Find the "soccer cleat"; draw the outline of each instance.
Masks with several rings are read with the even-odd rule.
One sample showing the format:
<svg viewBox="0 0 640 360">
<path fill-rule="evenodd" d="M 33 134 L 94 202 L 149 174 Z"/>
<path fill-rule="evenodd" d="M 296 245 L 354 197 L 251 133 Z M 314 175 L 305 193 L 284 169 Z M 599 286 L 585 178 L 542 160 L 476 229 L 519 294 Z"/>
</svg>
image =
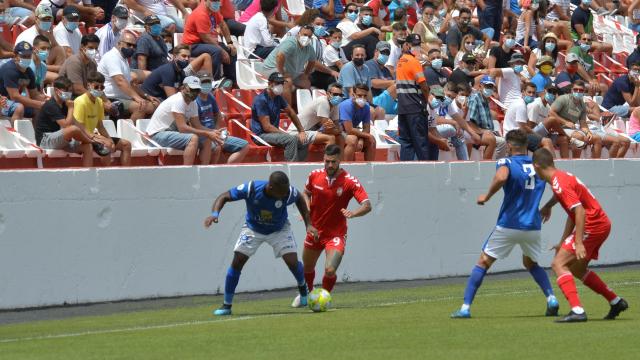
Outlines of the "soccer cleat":
<svg viewBox="0 0 640 360">
<path fill-rule="evenodd" d="M 215 310 L 214 310 L 213 314 L 216 316 L 227 316 L 232 314 L 231 307 L 231 305 L 223 304 L 221 307 Z"/>
<path fill-rule="evenodd" d="M 294 299 L 291 305 L 291 307 L 296 308 L 302 308 L 307 306 L 308 302 L 308 297 L 306 296 L 297 295 Z"/>
<path fill-rule="evenodd" d="M 585 312 L 581 314 L 577 314 L 570 310 L 569 314 L 562 318 L 554 321 L 557 323 L 564 323 L 581 322 L 585 322 L 587 321 L 587 317 L 586 312 Z"/>
<path fill-rule="evenodd" d="M 613 320 L 622 312 L 628 309 L 628 304 L 625 300 L 621 298 L 615 305 L 611 305 L 609 313 L 603 318 L 606 320 Z"/>
<path fill-rule="evenodd" d="M 94 152 L 100 156 L 106 156 L 110 154 L 112 152 L 102 144 L 98 142 L 94 142 L 92 145 Z"/>
<path fill-rule="evenodd" d="M 557 300 L 558 299 L 553 298 L 549 300 L 548 299 L 547 306 L 545 316 L 558 316 L 559 310 L 559 304 Z"/>
<path fill-rule="evenodd" d="M 575 138 L 571 138 L 570 140 L 570 144 L 579 149 L 583 149 L 586 148 L 587 144 L 586 142 L 580 140 Z"/>
<path fill-rule="evenodd" d="M 471 315 L 469 309 L 465 310 L 460 309 L 455 312 L 451 314 L 451 318 L 455 318 L 454 319 L 458 318 L 462 319 L 471 318 Z"/>
</svg>

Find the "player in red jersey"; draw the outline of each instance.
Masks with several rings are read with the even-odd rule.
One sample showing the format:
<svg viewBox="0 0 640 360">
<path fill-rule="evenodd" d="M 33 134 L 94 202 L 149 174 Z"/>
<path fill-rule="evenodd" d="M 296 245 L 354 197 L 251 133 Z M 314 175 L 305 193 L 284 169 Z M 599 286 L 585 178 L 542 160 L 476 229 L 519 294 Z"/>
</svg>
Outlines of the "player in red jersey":
<svg viewBox="0 0 640 360">
<path fill-rule="evenodd" d="M 538 176 L 551 185 L 554 196 L 541 210 L 544 223 L 550 218 L 552 208 L 558 201 L 568 214 L 564 231 L 560 243 L 555 247 L 556 253 L 552 263 L 552 267 L 557 277 L 557 283 L 567 299 L 571 307 L 569 314 L 556 322 L 578 322 L 587 321 L 587 317 L 579 298 L 574 280 L 574 276 L 582 280 L 584 284 L 595 292 L 606 298 L 610 305 L 610 310 L 605 319 L 613 320 L 623 311 L 628 308 L 627 302 L 615 294 L 600 278 L 596 273 L 588 269 L 588 265 L 591 260 L 597 260 L 599 249 L 608 237 L 611 227 L 611 222 L 592 193 L 578 178 L 571 174 L 555 168 L 552 154 L 547 149 L 538 149 L 533 156 L 533 165 Z"/>
<path fill-rule="evenodd" d="M 316 262 L 324 249 L 326 253 L 325 271 L 321 287 L 331 293 L 336 281 L 336 271 L 342 259 L 344 253 L 347 230 L 347 219 L 363 216 L 371 211 L 371 205 L 366 192 L 364 188 L 356 178 L 340 167 L 341 151 L 339 146 L 333 144 L 326 147 L 324 157 L 324 169 L 318 169 L 311 172 L 305 186 L 305 195 L 310 198 L 311 222 L 318 231 L 318 239 L 307 236 L 304 243 L 303 255 L 304 275 L 310 292 L 313 288 Z M 359 201 L 360 207 L 352 212 L 346 209 L 352 197 Z M 293 307 L 299 307 L 299 296 L 292 303 Z"/>
</svg>

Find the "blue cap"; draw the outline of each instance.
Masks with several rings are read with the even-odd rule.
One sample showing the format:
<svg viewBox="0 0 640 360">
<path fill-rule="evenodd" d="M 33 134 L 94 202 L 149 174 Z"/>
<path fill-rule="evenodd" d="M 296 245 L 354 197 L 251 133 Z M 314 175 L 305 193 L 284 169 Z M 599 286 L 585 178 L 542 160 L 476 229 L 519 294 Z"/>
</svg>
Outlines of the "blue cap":
<svg viewBox="0 0 640 360">
<path fill-rule="evenodd" d="M 481 84 L 486 85 L 490 84 L 491 85 L 495 86 L 496 84 L 495 79 L 492 77 L 488 75 L 484 75 L 481 80 Z"/>
</svg>

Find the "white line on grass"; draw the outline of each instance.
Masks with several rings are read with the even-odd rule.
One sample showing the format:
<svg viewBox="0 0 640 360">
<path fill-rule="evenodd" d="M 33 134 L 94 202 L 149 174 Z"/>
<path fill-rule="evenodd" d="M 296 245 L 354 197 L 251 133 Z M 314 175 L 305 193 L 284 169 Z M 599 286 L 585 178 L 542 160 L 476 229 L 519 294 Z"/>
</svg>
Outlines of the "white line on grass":
<svg viewBox="0 0 640 360">
<path fill-rule="evenodd" d="M 91 330 L 82 332 L 55 334 L 17 338 L 0 339 L 0 343 L 11 343 L 27 341 L 68 338 L 92 335 L 97 335 L 121 333 L 153 330 L 160 329 L 168 329 L 187 326 L 194 326 L 218 323 L 259 319 L 274 317 L 280 317 L 292 315 L 298 315 L 301 313 L 283 313 L 279 314 L 271 314 L 242 316 L 217 320 L 200 320 L 184 322 L 155 325 L 130 327 L 117 329 Z M 459 299 L 459 296 L 448 296 L 442 297 L 392 302 L 367 305 L 361 306 L 365 308 L 394 306 L 421 303 L 445 301 Z M 506 292 L 480 294 L 475 297 L 483 297 L 521 295 L 540 291 L 539 290 L 526 290 Z M 640 281 L 635 281 L 631 282 L 625 282 L 611 283 L 615 286 L 638 285 Z M 331 309 L 334 311 L 340 309 Z"/>
</svg>

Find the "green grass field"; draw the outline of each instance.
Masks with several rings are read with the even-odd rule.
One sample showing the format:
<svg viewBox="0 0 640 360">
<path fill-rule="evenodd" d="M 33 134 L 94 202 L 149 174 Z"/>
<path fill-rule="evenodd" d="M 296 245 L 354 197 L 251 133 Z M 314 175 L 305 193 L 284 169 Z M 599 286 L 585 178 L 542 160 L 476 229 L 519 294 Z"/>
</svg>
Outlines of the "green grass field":
<svg viewBox="0 0 640 360">
<path fill-rule="evenodd" d="M 608 312 L 608 303 L 581 285 L 579 290 L 590 320 L 582 324 L 554 324 L 551 318 L 544 317 L 545 299 L 531 278 L 520 275 L 516 280 L 499 280 L 487 277 L 472 309 L 473 320 L 451 320 L 448 315 L 460 305 L 464 284 L 423 286 L 381 291 L 340 291 L 340 283 L 333 295 L 336 309 L 325 313 L 313 313 L 305 309 L 292 309 L 288 307 L 293 296 L 268 300 L 236 302 L 233 317 L 213 318 L 210 310 L 219 304 L 221 297 L 195 297 L 191 305 L 170 309 L 123 313 L 106 316 L 80 317 L 0 326 L 0 359 L 99 359 L 110 358 L 133 359 L 243 359 L 266 358 L 291 359 L 412 359 L 419 358 L 470 359 L 632 359 L 640 352 L 640 322 L 636 313 L 640 302 L 640 270 L 623 270 L 612 268 L 598 270 L 603 279 L 629 302 L 631 308 L 614 321 L 600 320 Z M 567 313 L 567 303 L 556 289 L 561 305 L 561 313 Z"/>
</svg>

